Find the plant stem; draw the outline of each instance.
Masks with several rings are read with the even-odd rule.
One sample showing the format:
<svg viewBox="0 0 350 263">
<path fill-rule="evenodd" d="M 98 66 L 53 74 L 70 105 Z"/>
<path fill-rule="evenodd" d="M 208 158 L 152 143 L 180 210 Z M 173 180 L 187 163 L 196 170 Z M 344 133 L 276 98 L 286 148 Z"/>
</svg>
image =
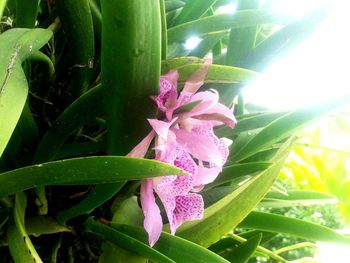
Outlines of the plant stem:
<svg viewBox="0 0 350 263">
<path fill-rule="evenodd" d="M 277 260 L 275 261 L 280 262 L 287 263 L 288 261 L 278 255 L 270 250 L 267 249 L 261 246 L 258 246 L 256 250 L 267 255 L 271 258 Z M 246 239 L 239 236 L 231 233 L 229 236 L 238 241 L 242 243 L 247 241 Z"/>
</svg>

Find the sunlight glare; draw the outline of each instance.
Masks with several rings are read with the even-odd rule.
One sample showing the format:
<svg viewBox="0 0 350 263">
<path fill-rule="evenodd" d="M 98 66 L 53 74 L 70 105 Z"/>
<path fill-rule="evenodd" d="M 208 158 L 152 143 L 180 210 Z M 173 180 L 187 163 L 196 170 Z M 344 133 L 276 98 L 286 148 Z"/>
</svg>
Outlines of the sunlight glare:
<svg viewBox="0 0 350 263">
<path fill-rule="evenodd" d="M 262 106 L 277 110 L 297 108 L 324 101 L 332 97 L 349 94 L 349 74 L 348 70 L 350 58 L 349 45 L 350 47 L 350 38 L 346 33 L 350 18 L 347 12 L 350 8 L 350 2 L 346 1 L 342 1 L 336 6 L 323 25 L 306 40 L 287 55 L 281 58 L 273 64 L 270 68 L 266 70 L 261 78 L 247 86 L 243 92 L 247 101 Z"/>
<path fill-rule="evenodd" d="M 191 50 L 197 47 L 202 40 L 201 38 L 195 37 L 189 37 L 191 38 L 187 39 L 184 45 L 185 49 L 190 50 Z"/>
<path fill-rule="evenodd" d="M 219 7 L 219 8 L 216 9 L 215 14 L 231 14 L 235 13 L 237 9 L 237 5 L 235 3 L 231 3 L 231 4 L 224 5 Z"/>
</svg>

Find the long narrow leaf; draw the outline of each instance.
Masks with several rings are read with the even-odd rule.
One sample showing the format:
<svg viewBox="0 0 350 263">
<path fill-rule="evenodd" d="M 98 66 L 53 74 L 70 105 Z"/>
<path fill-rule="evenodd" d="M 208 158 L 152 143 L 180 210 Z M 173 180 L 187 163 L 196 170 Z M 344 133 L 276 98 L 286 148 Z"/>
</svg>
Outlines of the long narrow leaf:
<svg viewBox="0 0 350 263">
<path fill-rule="evenodd" d="M 190 262 L 203 263 L 212 262 L 210 263 L 229 262 L 212 252 L 187 240 L 162 232 L 161 236 L 157 243 L 155 244 L 154 248 L 160 252 L 167 256 L 176 262 Z M 145 243 L 147 243 L 147 235 L 145 231 L 140 228 L 127 225 L 113 225 L 113 227 L 122 232 L 132 237 Z"/>
<path fill-rule="evenodd" d="M 225 14 L 215 15 L 198 19 L 197 20 L 178 25 L 168 29 L 168 39 L 170 43 L 173 42 L 183 41 L 190 37 L 195 36 L 199 37 L 207 33 L 220 31 L 227 30 L 233 28 L 237 28 L 248 27 L 260 24 L 274 23 L 279 22 L 288 21 L 288 19 L 284 16 L 268 10 L 242 10 L 244 11 L 239 11 L 233 14 Z"/>
<path fill-rule="evenodd" d="M 90 157 L 69 159 L 35 165 L 13 170 L 0 174 L 0 197 L 35 187 L 45 185 L 67 185 L 90 184 L 98 184 L 144 179 L 149 177 L 153 177 L 169 175 L 183 175 L 187 173 L 175 167 L 158 161 L 152 160 L 135 158 L 114 156 L 101 156 L 99 157 Z"/>
<path fill-rule="evenodd" d="M 252 211 L 239 225 L 239 227 L 246 228 L 251 228 L 259 230 L 273 232 L 278 233 L 282 233 L 297 236 L 308 240 L 315 241 L 319 241 L 341 243 L 350 245 L 350 238 L 343 235 L 339 234 L 335 231 L 329 228 L 295 218 L 291 218 L 280 215 L 268 213 L 258 212 Z"/>
<path fill-rule="evenodd" d="M 294 133 L 297 130 L 305 126 L 317 118 L 338 107 L 344 104 L 350 100 L 350 96 L 344 96 L 346 97 L 336 98 L 323 103 L 307 107 L 293 111 L 277 119 L 264 128 L 257 134 L 250 139 L 240 150 L 235 152 L 233 156 L 233 160 L 238 161 L 242 160 L 254 154 L 268 146 L 278 142 Z"/>
<path fill-rule="evenodd" d="M 113 228 L 102 224 L 97 222 L 93 218 L 89 218 L 86 223 L 86 227 L 88 231 L 94 233 L 115 244 L 125 249 L 133 252 L 142 256 L 146 257 L 155 262 L 163 263 L 172 263 L 176 262 L 166 256 L 153 249 L 142 242 L 136 239 Z"/>
<path fill-rule="evenodd" d="M 29 237 L 25 228 L 25 211 L 27 204 L 27 199 L 25 193 L 21 192 L 16 194 L 16 197 L 13 217 L 8 227 L 8 243 L 10 251 L 15 263 L 30 263 L 34 262 L 41 263 L 43 262 L 36 251 Z"/>
</svg>

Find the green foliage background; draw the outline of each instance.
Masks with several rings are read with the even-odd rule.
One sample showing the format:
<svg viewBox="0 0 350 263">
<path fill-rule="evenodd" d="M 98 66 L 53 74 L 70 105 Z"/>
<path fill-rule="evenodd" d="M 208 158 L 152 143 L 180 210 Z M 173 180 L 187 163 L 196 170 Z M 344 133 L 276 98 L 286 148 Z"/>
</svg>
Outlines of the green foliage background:
<svg viewBox="0 0 350 263">
<path fill-rule="evenodd" d="M 245 262 L 257 256 L 266 258 L 272 262 L 289 262 L 272 244 L 265 246 L 265 242 L 277 232 L 312 242 L 323 241 L 350 244 L 350 238 L 327 227 L 275 213 L 269 208 L 328 203 L 335 200 L 332 195 L 306 190 L 281 192 L 275 181 L 296 139 L 295 133 L 319 117 L 348 102 L 348 97 L 337 98 L 324 103 L 286 112 L 250 112 L 245 109 L 244 97 L 240 93 L 245 84 L 257 77 L 277 57 L 287 52 L 315 30 L 328 14 L 331 6 L 322 6 L 297 20 L 271 10 L 269 1 L 236 1 L 237 11 L 232 14 L 217 14 L 216 9 L 230 1 L 222 0 L 147 0 L 82 0 L 78 1 L 0 0 L 0 200 L 0 262 L 197 262 Z M 179 70 L 179 87 L 202 65 L 205 55 L 213 54 L 214 63 L 210 66 L 203 89 L 215 88 L 220 93 L 222 102 L 229 106 L 236 100 L 237 127 L 233 130 L 221 127 L 216 130 L 217 134 L 233 140 L 228 161 L 217 181 L 207 186 L 202 192 L 207 206 L 203 220 L 185 223 L 174 236 L 168 234 L 166 225 L 158 243 L 152 248 L 148 246 L 146 234 L 142 227 L 142 214 L 138 202 L 140 179 L 184 173 L 180 169 L 152 160 L 124 157 L 150 129 L 145 119 L 155 116 L 156 110 L 148 96 L 158 94 L 160 74 L 172 70 Z M 196 49 L 189 51 L 184 48 L 184 42 L 194 34 L 203 40 Z M 329 187 L 340 179 L 323 179 Z M 312 158 L 310 154 L 304 153 L 305 158 Z M 254 210 L 258 206 L 266 212 Z M 314 161 L 315 166 L 320 167 L 320 162 Z"/>
</svg>

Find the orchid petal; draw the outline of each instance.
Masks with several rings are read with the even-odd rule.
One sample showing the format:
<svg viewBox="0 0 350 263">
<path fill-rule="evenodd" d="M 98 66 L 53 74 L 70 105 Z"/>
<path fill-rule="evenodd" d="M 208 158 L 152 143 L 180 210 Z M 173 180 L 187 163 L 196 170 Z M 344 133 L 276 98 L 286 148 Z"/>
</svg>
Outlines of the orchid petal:
<svg viewBox="0 0 350 263">
<path fill-rule="evenodd" d="M 185 85 L 183 91 L 186 92 L 192 93 L 196 93 L 199 89 L 204 83 L 205 78 L 208 72 L 209 66 L 211 65 L 212 61 L 211 57 L 210 59 L 209 57 L 198 70 L 189 77 L 185 83 Z"/>
<path fill-rule="evenodd" d="M 189 221 L 202 219 L 204 210 L 204 202 L 202 196 L 198 194 L 193 193 L 189 193 L 189 194 L 175 197 L 175 207 L 171 216 L 167 213 L 170 225 L 171 233 L 174 234 L 179 226 L 185 222 Z"/>
<path fill-rule="evenodd" d="M 151 247 L 156 243 L 160 236 L 162 229 L 163 224 L 162 219 L 160 214 L 160 210 L 155 201 L 155 198 L 153 192 L 153 183 L 152 179 L 146 179 L 141 182 L 141 188 L 140 192 L 141 198 L 141 204 L 144 215 L 144 227 L 148 234 L 149 238 L 149 243 Z"/>
<path fill-rule="evenodd" d="M 128 153 L 127 156 L 132 157 L 136 157 L 143 158 L 146 154 L 151 143 L 155 135 L 155 132 L 152 130 L 145 138 Z"/>
<path fill-rule="evenodd" d="M 196 176 L 194 176 L 194 180 L 193 185 L 194 187 L 198 187 L 203 185 L 208 184 L 214 181 L 222 170 L 220 167 L 215 167 L 207 168 L 199 165 L 198 168 L 198 172 Z"/>
<path fill-rule="evenodd" d="M 177 71 L 170 71 L 165 75 L 161 76 L 160 81 L 160 94 L 157 96 L 153 96 L 152 99 L 154 99 L 159 109 L 160 109 L 165 112 L 166 110 L 175 106 L 177 99 L 177 83 L 178 75 Z"/>
<path fill-rule="evenodd" d="M 164 140 L 167 140 L 170 127 L 176 122 L 177 118 L 174 118 L 172 121 L 168 122 L 162 121 L 155 119 L 147 119 L 153 129 L 157 134 L 159 136 Z"/>
<path fill-rule="evenodd" d="M 189 132 L 184 130 L 179 129 L 175 130 L 174 128 L 174 133 L 179 144 L 194 157 L 202 161 L 213 163 L 217 166 L 223 166 L 221 154 L 217 146 L 216 137 L 213 133 L 209 134 Z"/>
<path fill-rule="evenodd" d="M 192 117 L 195 118 L 202 120 L 208 120 L 220 122 L 227 125 L 228 127 L 233 128 L 237 122 L 233 114 L 233 111 L 229 109 L 221 103 L 218 103 L 212 107 L 208 109 L 203 113 L 199 115 L 194 115 L 193 113 Z"/>
</svg>

